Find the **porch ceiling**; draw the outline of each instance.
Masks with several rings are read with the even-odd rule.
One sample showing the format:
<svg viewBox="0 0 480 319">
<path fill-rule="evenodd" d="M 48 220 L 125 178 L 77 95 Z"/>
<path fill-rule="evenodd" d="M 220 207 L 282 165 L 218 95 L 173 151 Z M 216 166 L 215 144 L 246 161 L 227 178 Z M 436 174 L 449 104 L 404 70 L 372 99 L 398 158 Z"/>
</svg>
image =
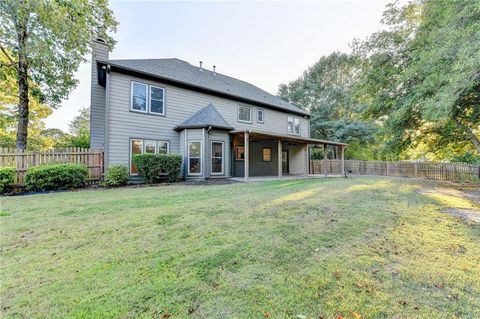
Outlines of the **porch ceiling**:
<svg viewBox="0 0 480 319">
<path fill-rule="evenodd" d="M 263 139 L 268 140 L 274 139 L 275 140 L 287 141 L 306 144 L 315 145 L 326 145 L 343 146 L 347 146 L 347 144 L 338 142 L 325 140 L 308 138 L 297 136 L 290 135 L 274 134 L 267 132 L 252 130 L 239 130 L 230 132 L 233 134 L 242 135 L 247 132 L 251 138 Z"/>
</svg>

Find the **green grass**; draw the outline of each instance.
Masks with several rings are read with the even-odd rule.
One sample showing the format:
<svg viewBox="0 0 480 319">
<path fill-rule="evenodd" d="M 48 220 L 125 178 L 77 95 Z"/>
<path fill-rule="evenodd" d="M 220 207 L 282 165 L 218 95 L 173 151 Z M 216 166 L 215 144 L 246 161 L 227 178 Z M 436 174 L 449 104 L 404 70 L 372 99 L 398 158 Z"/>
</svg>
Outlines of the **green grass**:
<svg viewBox="0 0 480 319">
<path fill-rule="evenodd" d="M 1 198 L 1 312 L 4 318 L 224 318 L 295 318 L 298 314 L 311 318 L 334 318 L 338 313 L 347 318 L 456 318 L 480 318 L 480 226 L 438 211 L 446 207 L 463 207 L 478 208 L 478 204 L 455 193 L 418 192 L 419 187 L 431 189 L 434 185 L 407 180 L 362 177 L 353 179 L 326 179 L 279 181 L 211 186 L 167 186 L 72 192 L 30 196 Z"/>
</svg>

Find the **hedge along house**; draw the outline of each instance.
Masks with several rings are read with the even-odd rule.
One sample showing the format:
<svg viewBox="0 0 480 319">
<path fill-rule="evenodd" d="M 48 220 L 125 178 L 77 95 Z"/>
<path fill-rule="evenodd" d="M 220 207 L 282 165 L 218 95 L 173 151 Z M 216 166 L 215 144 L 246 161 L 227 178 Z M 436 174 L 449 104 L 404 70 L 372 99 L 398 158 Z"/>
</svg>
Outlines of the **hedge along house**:
<svg viewBox="0 0 480 319">
<path fill-rule="evenodd" d="M 108 47 L 103 40 L 95 40 L 94 45 L 91 75 L 91 119 L 90 124 L 91 148 L 104 150 L 105 169 L 118 164 L 128 166 L 132 178 L 138 175 L 131 156 L 140 153 L 174 153 L 182 155 L 182 177 L 193 179 L 263 176 L 308 175 L 310 145 L 332 145 L 339 148 L 342 160 L 346 144 L 310 138 L 310 114 L 299 108 L 246 82 L 205 69 L 177 59 L 110 60 Z"/>
</svg>

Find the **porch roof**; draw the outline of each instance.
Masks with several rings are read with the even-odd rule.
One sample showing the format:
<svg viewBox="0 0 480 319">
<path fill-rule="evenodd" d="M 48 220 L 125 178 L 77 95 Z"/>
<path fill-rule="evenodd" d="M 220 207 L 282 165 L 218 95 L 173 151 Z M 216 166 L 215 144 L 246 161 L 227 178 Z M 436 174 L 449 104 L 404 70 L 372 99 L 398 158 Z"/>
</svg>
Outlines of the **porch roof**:
<svg viewBox="0 0 480 319">
<path fill-rule="evenodd" d="M 245 132 L 249 133 L 250 137 L 253 137 L 265 139 L 275 139 L 284 141 L 288 141 L 306 144 L 323 145 L 346 146 L 348 145 L 345 143 L 319 139 L 306 138 L 304 137 L 291 135 L 275 134 L 268 132 L 253 130 L 237 130 L 230 133 L 235 134 L 244 134 Z"/>
</svg>

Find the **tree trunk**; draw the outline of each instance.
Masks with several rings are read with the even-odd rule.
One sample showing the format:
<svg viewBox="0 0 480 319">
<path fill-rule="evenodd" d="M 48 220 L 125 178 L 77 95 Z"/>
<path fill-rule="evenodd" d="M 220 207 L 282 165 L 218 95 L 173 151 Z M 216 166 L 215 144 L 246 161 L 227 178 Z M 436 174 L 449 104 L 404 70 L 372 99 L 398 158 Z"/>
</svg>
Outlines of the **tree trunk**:
<svg viewBox="0 0 480 319">
<path fill-rule="evenodd" d="M 459 120 L 455 119 L 454 120 L 458 127 L 464 131 L 468 136 L 470 141 L 473 145 L 477 152 L 480 154 L 480 141 L 474 133 L 472 129 L 460 122 Z"/>
<path fill-rule="evenodd" d="M 19 97 L 18 112 L 18 119 L 17 134 L 16 147 L 19 149 L 25 150 L 27 146 L 29 115 L 29 96 L 28 73 L 26 42 L 27 38 L 26 19 L 20 18 L 17 25 L 18 45 L 18 65 L 17 70 L 18 92 Z"/>
</svg>

